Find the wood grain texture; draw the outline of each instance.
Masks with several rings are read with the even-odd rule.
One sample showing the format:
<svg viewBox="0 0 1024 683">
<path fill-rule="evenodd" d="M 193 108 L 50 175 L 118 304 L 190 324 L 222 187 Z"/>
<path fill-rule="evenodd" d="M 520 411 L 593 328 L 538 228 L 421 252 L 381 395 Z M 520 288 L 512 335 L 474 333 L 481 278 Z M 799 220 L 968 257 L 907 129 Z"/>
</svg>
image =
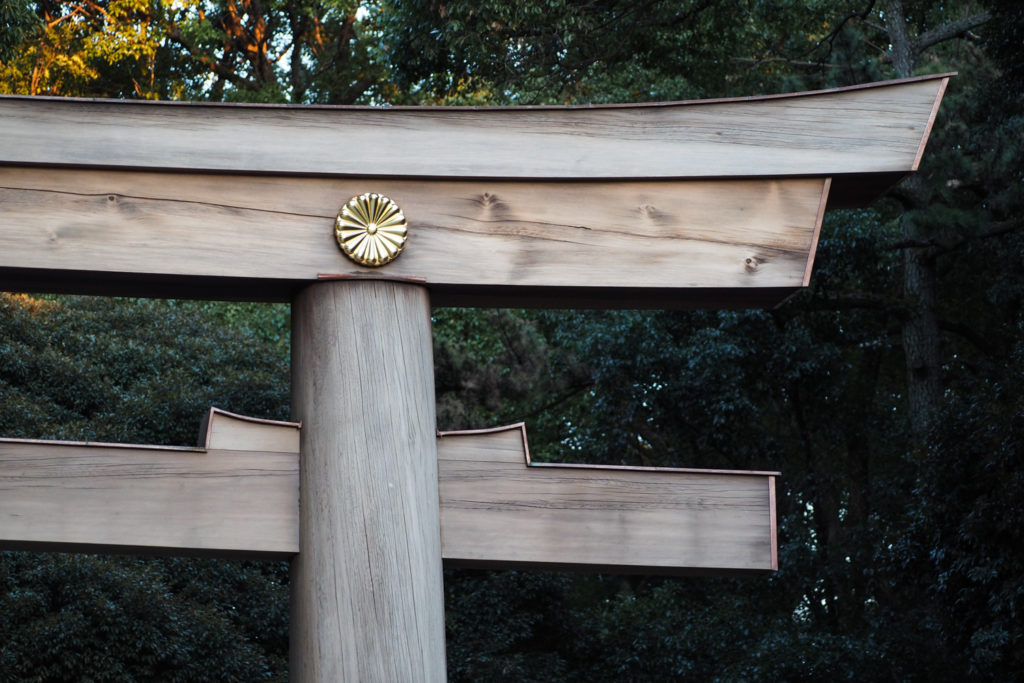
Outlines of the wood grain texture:
<svg viewBox="0 0 1024 683">
<path fill-rule="evenodd" d="M 544 305 L 547 298 L 584 307 L 650 306 L 687 307 L 715 292 L 711 302 L 734 306 L 775 304 L 803 285 L 829 187 L 828 179 L 560 183 L 319 179 L 1 168 L 0 181 L 0 287 L 17 291 L 62 291 L 173 296 L 196 295 L 206 298 L 287 299 L 297 288 L 323 274 L 421 279 L 430 287 L 434 305 L 465 305 L 478 296 L 494 306 Z M 399 203 L 411 225 L 408 248 L 396 261 L 378 270 L 358 266 L 346 258 L 334 242 L 333 222 L 338 210 L 350 197 L 370 190 L 385 194 Z"/>
<path fill-rule="evenodd" d="M 644 179 L 771 176 L 843 176 L 843 183 L 857 184 L 859 174 L 905 174 L 915 169 L 949 74 L 828 91 L 736 99 L 640 105 L 520 108 L 401 108 L 238 106 L 6 97 L 0 99 L 0 163 L 244 173 L 431 178 L 576 179 Z"/>
<path fill-rule="evenodd" d="M 283 442 L 294 441 L 298 426 L 285 423 L 243 423 L 220 412 L 213 421 L 241 436 L 240 443 L 218 438 L 217 447 L 201 449 L 0 439 L 0 547 L 96 552 L 127 551 L 146 553 L 205 553 L 230 556 L 287 557 L 298 551 L 297 449 L 277 450 Z"/>
<path fill-rule="evenodd" d="M 443 555 L 450 563 L 478 566 L 521 566 L 660 573 L 757 573 L 777 569 L 774 529 L 774 480 L 777 473 L 681 470 L 554 465 L 529 465 L 524 432 L 520 427 L 484 432 L 441 436 L 438 444 Z"/>
<path fill-rule="evenodd" d="M 441 554 L 446 566 L 526 566 L 664 574 L 761 572 L 777 569 L 774 486 L 776 473 L 538 464 L 530 462 L 525 430 L 520 425 L 494 430 L 445 433 L 437 437 Z M 212 409 L 200 439 L 209 449 L 0 439 L 0 547 L 95 552 L 184 553 L 271 558 L 291 555 L 299 551 L 299 424 L 251 419 Z M 307 511 L 313 525 L 326 508 L 335 509 L 334 522 L 361 524 L 387 516 L 348 494 L 343 501 L 312 503 L 321 512 Z M 394 477 L 384 472 L 385 481 L 373 483 L 371 488 L 393 491 Z M 373 558 L 389 554 L 379 547 Z M 310 466 L 306 476 L 321 476 Z"/>
<path fill-rule="evenodd" d="M 212 406 L 200 427 L 200 444 L 207 449 L 249 450 L 282 452 L 298 454 L 300 446 L 300 433 L 301 423 L 281 422 L 238 415 Z"/>
<path fill-rule="evenodd" d="M 304 289 L 293 304 L 293 414 L 301 423 L 301 549 L 292 566 L 290 675 L 297 681 L 445 681 L 445 652 L 430 312 L 427 291 L 421 286 L 387 282 L 327 282 Z"/>
</svg>

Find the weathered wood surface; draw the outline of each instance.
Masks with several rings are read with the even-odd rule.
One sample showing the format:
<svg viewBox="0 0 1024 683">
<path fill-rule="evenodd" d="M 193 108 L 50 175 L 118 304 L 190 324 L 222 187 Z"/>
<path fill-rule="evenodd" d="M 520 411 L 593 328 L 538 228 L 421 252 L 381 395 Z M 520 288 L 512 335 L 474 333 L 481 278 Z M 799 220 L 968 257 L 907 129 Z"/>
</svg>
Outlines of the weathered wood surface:
<svg viewBox="0 0 1024 683">
<path fill-rule="evenodd" d="M 442 563 L 440 541 L 434 391 L 429 299 L 421 286 L 388 282 L 316 283 L 302 292 L 293 304 L 292 416 L 301 421 L 301 551 L 292 564 L 289 674 L 296 681 L 445 681 L 445 655 Z"/>
<path fill-rule="evenodd" d="M 281 422 L 251 417 L 228 412 L 214 407 L 208 412 L 200 426 L 199 447 L 207 449 L 266 451 L 298 454 L 300 445 L 300 436 L 301 422 Z"/>
<path fill-rule="evenodd" d="M 0 547 L 86 551 L 187 552 L 266 557 L 288 557 L 298 551 L 298 425 L 254 420 L 213 410 L 204 438 L 207 448 L 183 448 L 0 439 Z"/>
<path fill-rule="evenodd" d="M 777 569 L 774 486 L 777 473 L 529 464 L 525 430 L 519 426 L 476 433 L 453 433 L 439 437 L 442 544 L 444 556 L 450 563 L 489 566 L 565 567 L 658 573 L 731 573 L 764 572 Z"/>
<path fill-rule="evenodd" d="M 826 179 L 560 183 L 327 179 L 14 168 L 0 168 L 0 289 L 287 300 L 298 287 L 326 274 L 420 279 L 431 289 L 433 305 L 660 307 L 773 305 L 806 284 L 829 184 Z M 409 247 L 396 261 L 380 269 L 361 268 L 346 258 L 334 243 L 333 222 L 339 207 L 351 197 L 370 190 L 391 196 L 401 207 L 410 223 Z"/>
<path fill-rule="evenodd" d="M 440 511 L 441 555 L 447 565 L 587 567 L 666 574 L 686 572 L 759 572 L 775 569 L 774 473 L 595 467 L 530 463 L 524 429 L 519 425 L 503 429 L 446 433 L 436 438 L 440 501 L 416 523 L 426 523 Z M 297 423 L 267 423 L 214 410 L 212 427 L 201 439 L 211 450 L 13 440 L 0 440 L 0 547 L 90 551 L 181 552 L 278 558 L 299 552 L 299 432 Z M 343 477 L 347 481 L 372 467 L 388 470 L 381 480 L 328 506 L 331 525 L 351 516 L 379 525 L 386 515 L 361 499 L 371 493 L 391 502 L 399 488 L 389 456 L 376 455 L 369 465 L 351 465 L 332 479 L 315 460 L 307 460 L 306 501 L 317 495 L 311 488 Z M 324 506 L 308 511 L 311 536 L 324 532 Z M 374 535 L 372 557 L 390 557 L 382 548 L 386 539 Z M 355 432 L 363 436 L 389 427 L 376 420 Z M 368 563 L 347 561 L 357 574 L 370 571 Z M 337 446 L 340 461 L 352 449 Z"/>
<path fill-rule="evenodd" d="M 878 185 L 857 192 L 864 175 L 883 174 L 890 183 L 916 168 L 949 74 L 827 91 L 734 99 L 639 105 L 519 108 L 418 108 L 302 107 L 133 102 L 12 97 L 0 98 L 0 163 L 12 164 L 275 174 L 433 178 L 574 179 L 648 179 L 812 175 L 841 177 L 838 193 L 855 201 L 869 202 Z"/>
</svg>

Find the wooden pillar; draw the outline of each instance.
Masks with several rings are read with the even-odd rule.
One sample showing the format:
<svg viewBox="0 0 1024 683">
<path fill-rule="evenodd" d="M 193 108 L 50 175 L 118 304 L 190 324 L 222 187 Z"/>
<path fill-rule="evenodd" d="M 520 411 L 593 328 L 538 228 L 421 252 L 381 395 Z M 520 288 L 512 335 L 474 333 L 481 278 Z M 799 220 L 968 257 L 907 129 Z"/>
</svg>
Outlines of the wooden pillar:
<svg viewBox="0 0 1024 683">
<path fill-rule="evenodd" d="M 383 281 L 334 282 L 314 284 L 300 293 L 293 304 L 292 417 L 302 422 L 300 473 L 300 552 L 292 563 L 290 663 L 292 681 L 442 681 L 446 678 L 434 387 L 428 291 L 416 285 Z"/>
</svg>

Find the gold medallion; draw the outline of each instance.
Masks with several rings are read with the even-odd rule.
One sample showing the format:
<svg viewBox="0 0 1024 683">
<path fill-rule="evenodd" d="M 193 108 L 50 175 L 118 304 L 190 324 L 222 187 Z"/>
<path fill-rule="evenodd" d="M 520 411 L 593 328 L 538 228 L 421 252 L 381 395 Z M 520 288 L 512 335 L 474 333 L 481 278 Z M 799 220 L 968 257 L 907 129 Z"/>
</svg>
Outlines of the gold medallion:
<svg viewBox="0 0 1024 683">
<path fill-rule="evenodd" d="M 405 247 L 408 232 L 406 219 L 397 204 L 385 196 L 374 193 L 367 193 L 351 198 L 338 213 L 335 226 L 336 239 L 341 249 L 347 256 L 360 265 L 376 267 L 384 265 L 395 259 Z"/>
</svg>

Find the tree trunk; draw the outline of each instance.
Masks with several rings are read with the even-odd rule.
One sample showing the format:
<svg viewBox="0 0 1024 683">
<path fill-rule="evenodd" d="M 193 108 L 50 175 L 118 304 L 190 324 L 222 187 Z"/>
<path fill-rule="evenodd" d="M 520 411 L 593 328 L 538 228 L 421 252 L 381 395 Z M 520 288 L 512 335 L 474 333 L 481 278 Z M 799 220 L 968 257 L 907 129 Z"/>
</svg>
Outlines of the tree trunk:
<svg viewBox="0 0 1024 683">
<path fill-rule="evenodd" d="M 902 336 L 907 374 L 907 407 L 912 436 L 918 444 L 925 443 L 941 405 L 942 395 L 941 372 L 941 336 L 937 313 L 937 277 L 934 260 L 928 248 L 910 246 L 904 250 L 904 296 L 910 313 L 903 326 Z M 913 42 L 908 33 L 902 0 L 889 0 L 884 11 L 893 64 L 899 77 L 908 77 L 912 75 L 917 56 Z M 913 209 L 908 209 L 900 219 L 904 240 L 910 244 L 926 242 L 927 235 L 915 218 Z M 923 188 L 916 176 L 904 182 L 903 189 L 912 197 L 921 196 Z"/>
<path fill-rule="evenodd" d="M 907 403 L 912 434 L 918 444 L 925 443 L 941 407 L 942 398 L 941 365 L 941 336 L 936 308 L 937 300 L 937 275 L 934 261 L 926 248 L 910 247 L 904 251 L 904 294 L 908 307 L 909 316 L 903 325 L 902 336 L 907 374 Z M 904 227 L 904 238 L 913 241 L 921 240 L 923 236 L 915 226 L 912 216 L 904 215 L 902 222 Z"/>
</svg>

